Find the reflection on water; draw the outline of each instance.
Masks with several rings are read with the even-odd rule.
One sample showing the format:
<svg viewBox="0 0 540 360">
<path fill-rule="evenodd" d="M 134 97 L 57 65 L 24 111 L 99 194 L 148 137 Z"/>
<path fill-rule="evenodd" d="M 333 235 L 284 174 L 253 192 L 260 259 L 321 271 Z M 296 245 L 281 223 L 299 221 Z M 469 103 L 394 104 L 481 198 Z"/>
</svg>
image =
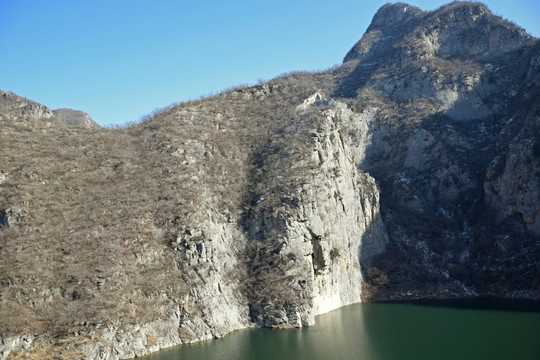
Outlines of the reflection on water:
<svg viewBox="0 0 540 360">
<path fill-rule="evenodd" d="M 540 359 L 540 302 L 521 303 L 529 306 L 528 311 L 479 310 L 481 302 L 468 306 L 458 306 L 447 303 L 453 307 L 440 306 L 440 301 L 433 306 L 399 303 L 375 304 L 359 304 L 346 307 L 318 317 L 316 325 L 308 328 L 288 330 L 251 329 L 234 332 L 223 339 L 190 344 L 163 351 L 144 358 L 148 360 L 206 359 L 235 360 L 296 359 L 301 360 L 338 359 L 348 360 L 447 359 Z M 512 310 L 523 310 L 521 305 Z"/>
</svg>

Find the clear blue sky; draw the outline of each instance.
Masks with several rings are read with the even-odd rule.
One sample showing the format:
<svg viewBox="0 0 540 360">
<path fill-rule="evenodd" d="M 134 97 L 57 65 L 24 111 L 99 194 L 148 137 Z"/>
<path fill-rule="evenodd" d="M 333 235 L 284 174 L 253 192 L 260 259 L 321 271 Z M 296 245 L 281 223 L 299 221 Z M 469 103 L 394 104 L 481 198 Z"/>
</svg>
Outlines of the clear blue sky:
<svg viewBox="0 0 540 360">
<path fill-rule="evenodd" d="M 335 0 L 331 1 L 309 0 L 190 1 L 130 0 L 0 0 L 0 89 L 13 92 L 54 109 L 66 107 L 85 111 L 101 125 L 120 124 L 137 120 L 157 108 L 221 91 L 228 87 L 270 79 L 286 72 L 301 70 L 322 70 L 341 62 L 345 54 L 362 36 L 375 13 L 386 1 L 370 0 Z M 485 4 L 495 13 L 515 22 L 536 37 L 540 37 L 540 0 L 486 0 Z M 431 11 L 449 1 L 412 0 L 408 3 Z"/>
</svg>

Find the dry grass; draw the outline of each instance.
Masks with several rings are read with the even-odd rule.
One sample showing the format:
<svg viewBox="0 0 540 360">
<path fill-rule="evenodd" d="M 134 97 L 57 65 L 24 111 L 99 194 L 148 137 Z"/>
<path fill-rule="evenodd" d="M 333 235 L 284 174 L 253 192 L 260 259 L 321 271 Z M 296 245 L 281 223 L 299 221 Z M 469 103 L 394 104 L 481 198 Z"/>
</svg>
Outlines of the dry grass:
<svg viewBox="0 0 540 360">
<path fill-rule="evenodd" d="M 55 343 L 40 343 L 28 352 L 19 350 L 15 350 L 9 354 L 8 359 L 11 360 L 33 360 L 56 359 L 84 359 L 88 357 L 87 353 L 77 349 L 80 347 L 88 344 L 93 341 L 84 337 L 78 336 L 67 340 L 62 340 Z"/>
<path fill-rule="evenodd" d="M 152 347 L 156 345 L 157 343 L 156 339 L 150 334 L 146 334 L 146 346 L 148 347 Z"/>
<path fill-rule="evenodd" d="M 290 144 L 280 135 L 287 132 L 295 115 L 294 108 L 316 90 L 314 82 L 298 82 L 298 77 L 309 79 L 307 75 L 295 74 L 289 78 L 277 79 L 266 85 L 236 89 L 213 98 L 178 105 L 156 114 L 141 124 L 115 130 L 74 128 L 66 126 L 56 126 L 25 119 L 0 119 L 0 143 L 3 156 L 0 165 L 3 175 L 0 184 L 0 213 L 9 213 L 9 227 L 0 229 L 0 274 L 2 301 L 0 305 L 0 338 L 31 333 L 50 335 L 52 339 L 71 338 L 73 333 L 91 333 L 96 325 L 117 322 L 124 324 L 146 323 L 162 315 L 155 302 L 164 292 L 169 300 L 178 301 L 197 282 L 170 244 L 182 227 L 195 228 L 211 216 L 223 223 L 241 218 L 252 201 L 251 190 L 256 185 L 252 176 L 258 157 L 271 143 L 280 153 Z"/>
</svg>

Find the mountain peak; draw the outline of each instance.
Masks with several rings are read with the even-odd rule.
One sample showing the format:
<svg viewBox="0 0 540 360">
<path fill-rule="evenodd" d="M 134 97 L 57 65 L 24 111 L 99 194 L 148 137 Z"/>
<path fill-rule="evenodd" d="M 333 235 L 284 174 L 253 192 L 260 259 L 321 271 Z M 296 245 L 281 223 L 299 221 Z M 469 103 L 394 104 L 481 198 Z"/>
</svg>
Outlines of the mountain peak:
<svg viewBox="0 0 540 360">
<path fill-rule="evenodd" d="M 59 123 L 63 123 L 63 124 L 82 127 L 89 128 L 99 128 L 100 126 L 95 122 L 91 118 L 88 114 L 82 111 L 70 109 L 63 108 L 53 110 L 54 116 L 54 120 Z"/>
<path fill-rule="evenodd" d="M 99 128 L 100 126 L 92 120 L 90 116 L 85 112 L 69 109 L 63 109 L 51 110 L 46 106 L 20 96 L 12 92 L 6 92 L 0 89 L 0 113 L 4 117 L 12 119 L 23 118 L 38 121 L 44 121 L 53 124 L 63 124 L 73 126 L 88 128 Z"/>
<path fill-rule="evenodd" d="M 35 120 L 48 120 L 52 118 L 54 114 L 50 109 L 45 106 L 20 96 L 12 92 L 6 92 L 0 89 L 0 111 L 4 116 L 15 117 L 23 117 Z"/>
<path fill-rule="evenodd" d="M 381 7 L 377 12 L 363 37 L 358 41 L 345 57 L 344 62 L 357 59 L 363 62 L 374 63 L 399 57 L 400 61 L 435 56 L 466 58 L 488 58 L 501 55 L 518 48 L 532 39 L 522 28 L 491 13 L 489 9 L 483 4 L 478 2 L 456 1 L 432 11 L 423 11 L 419 8 L 402 3 L 388 4 Z M 405 55 L 400 49 L 407 49 Z"/>
<path fill-rule="evenodd" d="M 380 8 L 374 16 L 368 30 L 369 31 L 377 28 L 398 26 L 415 19 L 422 15 L 424 12 L 420 8 L 399 2 L 400 3 L 387 3 Z"/>
</svg>

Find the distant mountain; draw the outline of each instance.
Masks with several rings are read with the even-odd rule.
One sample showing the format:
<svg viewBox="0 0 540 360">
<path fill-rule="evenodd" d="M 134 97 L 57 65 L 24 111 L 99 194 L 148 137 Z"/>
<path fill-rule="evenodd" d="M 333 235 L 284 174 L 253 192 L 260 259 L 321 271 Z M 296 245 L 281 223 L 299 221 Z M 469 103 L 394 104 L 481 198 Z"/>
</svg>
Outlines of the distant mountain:
<svg viewBox="0 0 540 360">
<path fill-rule="evenodd" d="M 483 296 L 540 300 L 540 43 L 518 26 L 494 15 L 481 3 L 456 2 L 428 12 L 402 3 L 385 5 L 378 11 L 362 39 L 354 45 L 339 67 L 321 73 L 294 73 L 258 85 L 234 89 L 206 99 L 177 105 L 140 124 L 115 130 L 51 125 L 52 119 L 88 119 L 68 110 L 52 112 L 42 105 L 3 92 L 0 109 L 0 329 L 0 358 L 53 358 L 117 359 L 139 356 L 171 345 L 221 337 L 236 329 L 253 326 L 284 328 L 312 325 L 317 315 L 354 302 Z"/>
<path fill-rule="evenodd" d="M 81 111 L 69 109 L 57 109 L 53 111 L 54 117 L 52 118 L 56 121 L 67 125 L 83 127 L 88 128 L 94 128 L 101 127 L 96 123 L 95 123 L 87 113 Z"/>
<path fill-rule="evenodd" d="M 62 124 L 80 127 L 91 128 L 101 127 L 91 119 L 89 115 L 81 111 L 69 109 L 58 109 L 52 111 L 45 106 L 19 96 L 11 92 L 7 92 L 0 90 L 0 114 L 7 117 L 14 118 L 21 117 L 39 121 L 43 121 L 51 123 Z"/>
</svg>

